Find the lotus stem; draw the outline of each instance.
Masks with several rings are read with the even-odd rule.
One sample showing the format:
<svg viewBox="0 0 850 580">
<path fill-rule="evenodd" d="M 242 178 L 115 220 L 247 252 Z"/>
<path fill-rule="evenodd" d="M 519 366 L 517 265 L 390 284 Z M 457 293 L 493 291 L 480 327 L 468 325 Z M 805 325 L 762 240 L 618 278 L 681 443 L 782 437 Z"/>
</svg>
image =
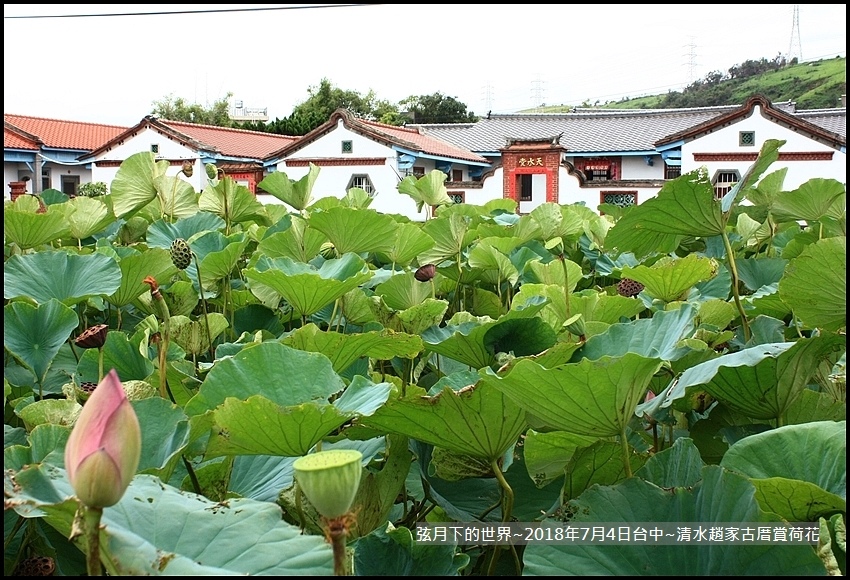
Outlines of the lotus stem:
<svg viewBox="0 0 850 580">
<path fill-rule="evenodd" d="M 560 261 L 562 266 L 564 277 L 565 302 L 566 314 L 566 320 L 569 320 L 570 316 L 570 307 L 569 286 L 568 271 L 564 254 L 560 254 Z"/>
<path fill-rule="evenodd" d="M 351 514 L 344 515 L 327 521 L 328 525 L 328 532 L 333 551 L 334 573 L 335 576 L 348 576 L 348 572 L 346 546 L 346 542 L 348 534 L 348 521 Z"/>
<path fill-rule="evenodd" d="M 739 278 L 736 263 L 731 245 L 725 230 L 721 234 L 723 240 L 732 279 L 732 290 L 735 304 L 741 317 L 745 342 L 749 341 L 751 337 L 751 332 L 747 316 L 745 312 L 740 298 L 739 285 Z"/>
<path fill-rule="evenodd" d="M 83 524 L 86 543 L 86 560 L 87 572 L 89 576 L 103 576 L 100 556 L 99 533 L 103 509 L 85 506 L 83 506 Z"/>
<path fill-rule="evenodd" d="M 622 426 L 620 434 L 620 439 L 623 456 L 623 461 L 625 473 L 627 478 L 631 478 L 633 475 L 630 462 L 631 451 L 627 439 L 625 430 L 625 426 Z"/>
<path fill-rule="evenodd" d="M 492 459 L 490 465 L 492 470 L 501 487 L 503 500 L 502 513 L 502 522 L 506 523 L 511 521 L 512 511 L 514 500 L 514 493 L 501 470 L 497 459 Z M 488 567 L 487 573 L 488 577 L 494 575 L 496 565 L 500 554 L 501 546 L 494 546 L 494 551 Z M 509 546 L 513 553 L 517 575 L 521 575 L 521 568 L 517 554 L 513 545 Z"/>
<path fill-rule="evenodd" d="M 102 346 L 98 348 L 98 383 L 103 380 L 104 374 L 103 370 L 104 366 L 104 355 L 103 348 Z"/>
<path fill-rule="evenodd" d="M 201 273 L 198 259 L 196 254 L 192 251 L 192 256 L 195 264 L 199 287 L 207 335 L 209 346 L 209 353 L 211 362 L 215 359 L 209 323 L 207 304 L 202 283 Z"/>
</svg>

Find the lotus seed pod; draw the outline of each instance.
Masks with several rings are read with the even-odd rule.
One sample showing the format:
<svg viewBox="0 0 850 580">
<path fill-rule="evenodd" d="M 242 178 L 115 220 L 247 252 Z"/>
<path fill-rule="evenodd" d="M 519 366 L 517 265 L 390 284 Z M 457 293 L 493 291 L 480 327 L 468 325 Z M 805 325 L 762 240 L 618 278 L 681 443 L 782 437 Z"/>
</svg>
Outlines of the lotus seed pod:
<svg viewBox="0 0 850 580">
<path fill-rule="evenodd" d="M 98 348 L 102 348 L 106 342 L 108 331 L 108 325 L 104 324 L 98 324 L 88 328 L 75 339 L 75 345 L 83 349 Z"/>
<path fill-rule="evenodd" d="M 421 282 L 426 282 L 434 278 L 436 271 L 436 266 L 433 264 L 426 264 L 417 269 L 414 274 L 415 279 Z"/>
<path fill-rule="evenodd" d="M 191 264 L 192 254 L 191 250 L 185 239 L 177 238 L 172 243 L 170 249 L 172 262 L 179 270 L 184 270 Z"/>
<path fill-rule="evenodd" d="M 362 470 L 362 453 L 356 450 L 345 450 L 340 449 L 316 452 L 297 459 L 293 464 L 295 478 L 305 496 L 321 515 L 328 519 L 337 518 L 349 512 L 359 487 Z"/>
<path fill-rule="evenodd" d="M 182 165 L 182 173 L 187 177 L 192 177 L 194 169 L 194 167 L 191 161 L 185 160 Z"/>
<path fill-rule="evenodd" d="M 211 163 L 207 163 L 205 166 L 205 170 L 206 174 L 209 179 L 215 179 L 217 175 L 217 169 L 215 165 Z"/>
<path fill-rule="evenodd" d="M 637 296 L 640 292 L 644 290 L 644 285 L 641 283 L 631 279 L 623 278 L 617 285 L 617 290 L 620 296 L 631 297 Z"/>
<path fill-rule="evenodd" d="M 338 258 L 338 253 L 333 243 L 329 242 L 322 243 L 320 250 L 320 255 L 327 260 Z"/>
<path fill-rule="evenodd" d="M 585 336 L 586 330 L 585 321 L 582 314 L 578 314 L 574 315 L 564 322 L 563 327 L 572 334 L 580 337 Z"/>
</svg>

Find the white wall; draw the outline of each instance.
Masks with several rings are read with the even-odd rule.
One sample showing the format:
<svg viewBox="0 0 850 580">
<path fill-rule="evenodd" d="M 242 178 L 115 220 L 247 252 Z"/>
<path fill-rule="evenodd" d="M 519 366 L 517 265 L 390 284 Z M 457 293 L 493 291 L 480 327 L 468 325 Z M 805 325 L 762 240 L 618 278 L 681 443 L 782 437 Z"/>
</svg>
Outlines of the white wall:
<svg viewBox="0 0 850 580">
<path fill-rule="evenodd" d="M 638 180 L 657 180 L 664 179 L 664 163 L 660 155 L 655 155 L 651 156 L 652 166 L 646 164 L 645 156 L 642 155 L 638 156 L 621 156 L 621 179 Z"/>
<path fill-rule="evenodd" d="M 178 159 L 187 159 L 193 162 L 193 177 L 188 179 L 181 175 L 182 179 L 189 181 L 199 194 L 207 183 L 207 179 L 204 168 L 199 159 L 198 152 L 175 141 L 150 128 L 146 128 L 135 136 L 128 139 L 123 143 L 98 156 L 95 160 L 124 161 L 133 154 L 151 150 L 151 144 L 159 144 L 158 158 L 173 160 Z M 110 187 L 119 167 L 98 167 L 94 162 L 91 174 L 91 181 L 103 181 Z M 170 166 L 166 174 L 173 176 L 177 175 L 182 169 L 181 165 Z"/>
<path fill-rule="evenodd" d="M 742 175 L 752 165 L 752 161 L 736 161 L 698 162 L 694 160 L 694 153 L 724 153 L 737 152 L 758 153 L 766 140 L 779 139 L 788 141 L 779 150 L 780 154 L 795 152 L 833 152 L 832 161 L 786 161 L 778 160 L 769 167 L 766 175 L 784 167 L 788 168 L 783 189 L 789 192 L 812 178 L 831 178 L 846 183 L 846 154 L 813 140 L 806 136 L 779 125 L 763 117 L 761 107 L 756 105 L 751 116 L 714 132 L 687 143 L 682 148 L 682 173 L 692 171 L 702 166 L 707 166 L 709 177 L 713 177 L 718 170 L 736 170 Z M 752 146 L 739 146 L 739 135 L 740 131 L 754 131 L 756 143 Z"/>
</svg>

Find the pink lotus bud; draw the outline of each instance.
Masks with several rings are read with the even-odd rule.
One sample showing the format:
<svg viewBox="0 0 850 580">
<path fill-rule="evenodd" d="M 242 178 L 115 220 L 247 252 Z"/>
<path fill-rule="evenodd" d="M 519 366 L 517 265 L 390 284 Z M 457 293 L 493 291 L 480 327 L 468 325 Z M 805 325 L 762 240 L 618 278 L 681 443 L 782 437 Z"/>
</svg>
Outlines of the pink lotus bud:
<svg viewBox="0 0 850 580">
<path fill-rule="evenodd" d="M 134 475 L 139 464 L 141 447 L 141 435 L 139 421 L 125 393 L 116 371 L 112 369 L 97 386 L 86 403 L 70 434 L 65 450 L 65 468 L 72 486 L 77 496 L 85 506 L 100 508 L 112 506 L 121 499 Z"/>
</svg>

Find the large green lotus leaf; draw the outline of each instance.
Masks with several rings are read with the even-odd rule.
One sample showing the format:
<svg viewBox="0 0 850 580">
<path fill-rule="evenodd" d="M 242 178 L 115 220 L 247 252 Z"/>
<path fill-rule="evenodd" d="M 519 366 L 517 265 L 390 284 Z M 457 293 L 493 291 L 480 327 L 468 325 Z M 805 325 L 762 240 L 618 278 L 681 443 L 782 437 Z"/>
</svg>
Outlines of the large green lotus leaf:
<svg viewBox="0 0 850 580">
<path fill-rule="evenodd" d="M 652 318 L 645 318 L 627 323 L 614 324 L 602 333 L 591 337 L 577 355 L 591 359 L 596 359 L 606 356 L 617 356 L 630 352 L 671 361 L 678 360 L 690 352 L 689 348 L 680 345 L 680 341 L 693 335 L 695 324 L 696 308 L 692 305 L 686 304 L 675 310 L 657 312 Z"/>
<path fill-rule="evenodd" d="M 549 427 L 581 435 L 601 437 L 620 435 L 634 414 L 636 406 L 643 398 L 650 380 L 661 365 L 660 359 L 646 358 L 631 352 L 619 357 L 604 357 L 595 361 L 585 359 L 578 363 L 572 363 L 548 369 L 530 360 L 522 360 L 505 376 L 499 377 L 489 368 L 481 371 L 482 383 L 490 385 L 502 392 L 528 412 L 541 420 Z"/>
<path fill-rule="evenodd" d="M 787 425 L 801 424 L 818 421 L 842 421 L 846 419 L 846 401 L 838 400 L 831 392 L 817 392 L 810 389 L 805 389 L 798 400 L 786 413 L 784 418 Z"/>
<path fill-rule="evenodd" d="M 393 246 L 398 225 L 396 221 L 389 215 L 380 213 L 371 209 L 360 209 L 341 207 L 337 207 L 322 211 L 315 211 L 311 213 L 309 220 L 310 226 L 325 234 L 341 255 L 347 253 L 380 252 L 389 251 Z"/>
<path fill-rule="evenodd" d="M 548 284 L 554 284 L 568 289 L 569 292 L 573 292 L 578 282 L 582 279 L 583 275 L 581 266 L 570 260 L 555 260 L 545 263 L 535 260 L 528 263 L 523 275 L 526 282 Z M 565 279 L 564 264 L 566 264 L 566 277 Z"/>
<path fill-rule="evenodd" d="M 302 535 L 300 529 L 283 521 L 280 508 L 271 503 L 244 499 L 233 499 L 219 503 L 166 485 L 153 475 L 137 475 L 120 502 L 104 512 L 100 540 L 104 550 L 104 566 L 111 576 L 184 575 L 330 575 L 332 571 L 332 555 L 330 547 L 321 536 Z M 26 517 L 36 517 L 43 514 L 45 521 L 67 537 L 70 533 L 78 503 L 75 499 L 68 499 L 73 493 L 64 471 L 46 464 L 41 464 L 16 473 L 15 480 L 18 485 L 13 495 L 6 497 L 10 507 Z"/>
<path fill-rule="evenodd" d="M 642 301 L 617 295 L 610 295 L 590 289 L 571 294 L 570 301 L 571 315 L 581 314 L 586 322 L 601 322 L 609 325 L 617 323 L 624 317 L 630 319 L 646 309 Z"/>
<path fill-rule="evenodd" d="M 4 344 L 6 349 L 35 373 L 38 381 L 42 382 L 54 358 L 79 323 L 78 317 L 72 309 L 55 299 L 51 299 L 37 306 L 18 301 L 7 304 L 4 308 Z"/>
<path fill-rule="evenodd" d="M 175 316 L 183 315 L 188 316 L 193 312 L 199 301 L 199 295 L 192 282 L 185 280 L 180 280 L 170 285 L 166 290 L 162 291 L 163 298 L 168 306 L 170 315 Z"/>
<path fill-rule="evenodd" d="M 672 446 L 650 457 L 642 468 L 636 471 L 635 475 L 662 488 L 687 487 L 693 487 L 702 478 L 702 469 L 705 465 L 692 439 L 684 437 L 675 440 Z"/>
<path fill-rule="evenodd" d="M 258 455 L 244 456 L 235 456 L 230 476 L 228 491 L 242 497 L 253 499 L 259 501 L 275 502 L 281 490 L 293 485 L 294 479 L 294 469 L 292 465 L 297 457 L 266 456 Z"/>
<path fill-rule="evenodd" d="M 149 286 L 143 282 L 146 277 L 151 276 L 161 283 L 165 283 L 177 272 L 177 268 L 173 265 L 169 251 L 159 248 L 150 248 L 143 252 L 138 252 L 120 259 L 118 263 L 121 273 L 121 284 L 117 291 L 110 295 L 107 299 L 111 304 L 120 307 L 128 306 L 142 294 L 151 290 Z"/>
<path fill-rule="evenodd" d="M 291 304 L 294 310 L 303 316 L 313 314 L 370 278 L 371 274 L 363 259 L 356 255 L 349 253 L 337 259 L 325 261 L 319 269 L 307 264 L 300 263 L 285 257 L 271 259 L 266 257 L 258 260 L 255 268 L 245 269 L 244 274 L 249 281 L 255 281 L 269 287 L 279 294 Z"/>
<path fill-rule="evenodd" d="M 208 350 L 212 343 L 229 325 L 226 317 L 222 313 L 210 312 L 201 320 L 192 320 L 186 316 L 179 315 L 170 317 L 170 335 L 172 340 L 189 354 L 198 355 Z"/>
<path fill-rule="evenodd" d="M 631 252 L 640 257 L 657 252 L 663 254 L 675 251 L 683 236 L 709 237 L 722 234 L 725 226 L 720 205 L 715 199 L 713 186 L 705 171 L 695 170 L 665 183 L 656 197 L 647 200 L 630 210 L 608 231 L 604 242 L 606 250 L 615 250 L 619 253 Z"/>
<path fill-rule="evenodd" d="M 783 301 L 788 304 L 805 325 L 830 330 L 837 330 L 846 326 L 846 236 L 822 239 L 809 246 L 786 266 L 784 277 L 779 281 L 779 293 Z"/>
<path fill-rule="evenodd" d="M 398 333 L 387 330 L 381 331 L 372 331 L 354 334 L 345 334 L 328 331 L 321 331 L 315 324 L 311 323 L 300 328 L 280 341 L 284 344 L 300 350 L 322 353 L 330 359 L 336 372 L 342 372 L 359 358 L 365 356 L 380 360 L 389 360 L 394 357 L 413 358 L 423 350 L 422 339 L 417 335 Z"/>
<path fill-rule="evenodd" d="M 725 329 L 737 316 L 737 312 L 734 305 L 726 301 L 718 299 L 709 299 L 699 305 L 699 311 L 698 313 L 700 324 L 710 325 L 718 329 Z"/>
<path fill-rule="evenodd" d="M 51 207 L 44 213 L 35 213 L 18 209 L 16 203 L 4 207 L 4 236 L 7 242 L 13 242 L 23 249 L 29 249 L 48 243 L 66 236 L 71 232 L 64 210 Z"/>
<path fill-rule="evenodd" d="M 779 282 L 783 275 L 788 260 L 780 258 L 750 258 L 746 259 L 736 259 L 736 265 L 740 280 L 753 292 L 765 286 Z"/>
<path fill-rule="evenodd" d="M 387 523 L 385 528 L 378 528 L 366 536 L 359 538 L 354 545 L 354 573 L 359 576 L 382 576 L 397 577 L 420 576 L 457 576 L 461 570 L 467 566 L 470 559 L 467 554 L 457 553 L 455 545 L 431 545 L 415 542 L 410 530 L 404 527 L 394 528 L 391 523 Z"/>
<path fill-rule="evenodd" d="M 623 452 L 621 443 L 607 440 L 598 440 L 590 445 L 576 450 L 564 467 L 565 476 L 562 493 L 563 500 L 569 500 L 579 497 L 585 490 L 595 485 L 612 485 L 623 480 L 628 477 L 623 461 Z M 630 453 L 629 458 L 630 470 L 634 472 L 642 467 L 647 459 L 645 455 Z"/>
<path fill-rule="evenodd" d="M 144 210 L 152 212 L 153 216 L 157 215 L 171 219 L 177 219 L 191 216 L 199 212 L 199 197 L 193 186 L 186 181 L 176 176 L 161 175 L 155 177 L 153 182 L 157 192 L 156 199 Z"/>
<path fill-rule="evenodd" d="M 109 196 L 112 202 L 113 213 L 118 218 L 126 217 L 144 207 L 156 198 L 157 190 L 154 181 L 156 177 L 165 175 L 170 163 L 166 160 L 157 160 L 152 152 L 147 151 L 137 153 L 130 156 L 122 162 L 110 186 Z"/>
<path fill-rule="evenodd" d="M 770 544 L 766 545 L 726 544 L 650 546 L 642 543 L 633 542 L 605 545 L 531 544 L 524 551 L 524 575 L 591 576 L 602 575 L 627 576 L 646 575 L 673 576 L 733 576 L 824 575 L 824 568 L 811 546 Z M 636 477 L 610 487 L 596 487 L 588 490 L 578 499 L 571 502 L 572 512 L 576 514 L 569 523 L 573 525 L 594 522 L 680 522 L 707 529 L 713 525 L 734 523 L 743 527 L 745 523 L 752 523 L 754 528 L 760 523 L 782 522 L 778 516 L 761 510 L 755 498 L 755 489 L 747 479 L 716 466 L 703 467 L 702 480 L 693 489 L 679 488 L 669 491 Z"/>
<path fill-rule="evenodd" d="M 779 292 L 779 283 L 776 282 L 760 288 L 752 294 L 742 297 L 742 302 L 751 321 L 750 325 L 755 338 L 755 331 L 752 329 L 754 320 L 761 318 L 770 318 L 778 320 L 780 322 L 793 312 L 791 309 L 783 300 Z"/>
<path fill-rule="evenodd" d="M 554 336 L 551 328 L 541 319 L 535 317 L 549 301 L 542 297 L 532 297 L 523 307 L 512 310 L 496 321 L 484 322 L 473 321 L 443 327 L 433 326 L 422 332 L 422 338 L 428 349 L 468 365 L 476 369 L 489 366 L 495 361 L 496 347 L 500 348 L 500 352 L 508 352 L 512 350 L 519 356 L 539 353 L 554 345 Z M 506 325 L 503 332 L 495 331 L 502 336 L 490 335 L 491 339 L 498 337 L 498 341 L 488 340 L 487 334 L 502 325 Z M 521 343 L 517 341 L 520 337 L 529 342 Z M 535 332 L 540 332 L 535 336 L 528 335 Z"/>
<path fill-rule="evenodd" d="M 131 403 L 139 420 L 142 435 L 141 460 L 136 472 L 155 475 L 167 483 L 189 440 L 189 420 L 180 407 L 159 397 L 152 397 Z"/>
<path fill-rule="evenodd" d="M 367 416 L 372 414 L 385 403 L 395 388 L 390 382 L 374 383 L 362 375 L 355 375 L 343 394 L 334 400 L 333 405 L 342 412 L 353 413 L 363 416 Z"/>
<path fill-rule="evenodd" d="M 540 228 L 540 233 L 539 240 L 546 241 L 556 237 L 567 237 L 582 231 L 583 227 L 583 221 L 581 217 L 569 208 L 552 202 L 547 202 L 536 207 L 530 213 L 532 220 L 536 222 Z"/>
<path fill-rule="evenodd" d="M 713 275 L 713 267 L 712 260 L 695 254 L 689 254 L 685 258 L 673 259 L 662 259 L 651 267 L 641 265 L 634 267 L 627 267 L 622 269 L 622 277 L 630 278 L 643 284 L 648 295 L 666 302 L 670 302 L 682 299 L 684 293 L 698 283 L 710 279 Z"/>
<path fill-rule="evenodd" d="M 250 240 L 239 232 L 225 238 L 227 242 L 223 249 L 217 251 L 213 251 L 206 254 L 201 261 L 201 276 L 204 287 L 208 288 L 215 285 L 219 281 L 228 278 L 234 270 Z"/>
<path fill-rule="evenodd" d="M 103 362 L 104 374 L 114 367 L 121 381 L 138 380 L 146 380 L 154 372 L 154 367 L 150 360 L 144 357 L 139 351 L 138 341 L 131 341 L 125 332 L 119 331 L 108 331 L 106 343 L 103 348 Z M 98 354 L 97 349 L 88 349 L 82 355 L 77 366 L 78 379 L 82 382 L 99 382 L 98 373 Z"/>
<path fill-rule="evenodd" d="M 38 303 L 44 303 L 54 298 L 68 305 L 72 305 L 94 296 L 111 295 L 120 287 L 121 273 L 119 266 L 114 259 L 98 253 L 86 255 L 69 254 L 63 251 L 43 251 L 33 254 L 11 256 L 6 262 L 4 268 L 4 298 L 30 297 Z"/>
<path fill-rule="evenodd" d="M 429 328 L 441 323 L 448 308 L 448 301 L 428 298 L 420 304 L 411 307 L 399 312 L 394 312 L 383 303 L 379 296 L 377 304 L 374 297 L 369 303 L 375 317 L 385 328 L 414 335 L 419 335 Z"/>
<path fill-rule="evenodd" d="M 809 482 L 841 498 L 846 498 L 846 422 L 821 421 L 813 423 L 786 426 L 747 437 L 731 446 L 721 462 L 721 466 L 740 473 L 755 480 L 778 477 Z"/>
<path fill-rule="evenodd" d="M 434 241 L 433 247 L 420 255 L 417 261 L 421 264 L 439 264 L 448 259 L 457 259 L 462 250 L 472 241 L 473 235 L 470 231 L 470 220 L 463 215 L 453 214 L 445 218 L 441 217 L 429 220 L 422 225 L 422 231 L 431 237 Z"/>
<path fill-rule="evenodd" d="M 309 452 L 315 444 L 353 417 L 354 413 L 341 411 L 336 407 L 327 403 L 307 402 L 299 405 L 283 407 L 257 394 L 243 401 L 230 397 L 214 410 L 214 424 L 204 457 L 209 458 L 228 455 L 260 455 L 301 456 Z"/>
<path fill-rule="evenodd" d="M 404 267 L 410 264 L 413 259 L 431 249 L 435 243 L 433 239 L 427 234 L 423 232 L 420 225 L 411 223 L 399 223 L 394 237 L 392 246 L 385 254 L 388 260 L 396 265 Z"/>
<path fill-rule="evenodd" d="M 68 212 L 67 217 L 69 224 L 71 236 L 77 239 L 83 239 L 102 231 L 116 219 L 106 204 L 99 199 L 82 196 L 77 196 L 69 202 L 71 208 Z"/>
<path fill-rule="evenodd" d="M 432 297 L 432 287 L 430 283 L 424 283 L 416 280 L 413 271 L 393 274 L 387 281 L 377 285 L 374 290 L 375 294 L 382 297 L 386 305 L 392 309 L 398 311 L 405 310 L 422 303 L 427 299 Z"/>
<path fill-rule="evenodd" d="M 369 427 L 400 434 L 459 453 L 491 462 L 499 458 L 517 439 L 519 434 L 527 427 L 524 410 L 496 390 L 480 381 L 477 385 L 457 392 L 447 387 L 438 395 L 431 397 L 421 395 L 422 389 L 408 389 L 408 398 L 390 400 L 371 416 L 362 418 L 360 422 Z"/>
<path fill-rule="evenodd" d="M 656 411 L 675 403 L 679 399 L 687 398 L 693 391 L 704 390 L 736 411 L 756 419 L 774 419 L 780 417 L 795 403 L 813 375 L 821 361 L 835 355 L 846 344 L 840 336 L 824 335 L 792 342 L 760 344 L 701 363 L 686 370 L 658 397 L 648 404 L 646 410 L 651 416 Z"/>
<path fill-rule="evenodd" d="M 327 242 L 327 237 L 321 232 L 309 226 L 307 220 L 299 216 L 291 215 L 291 226 L 283 231 L 272 233 L 261 240 L 258 245 L 259 253 L 270 258 L 287 257 L 299 262 L 307 262 L 313 259 L 319 252 L 323 243 Z"/>
<path fill-rule="evenodd" d="M 498 285 L 501 281 L 508 281 L 512 286 L 516 284 L 519 278 L 519 273 L 508 257 L 498 246 L 514 246 L 520 242 L 519 238 L 495 238 L 491 237 L 480 241 L 470 250 L 468 258 L 470 267 L 495 272 Z M 504 244 L 499 242 L 509 242 Z"/>
<path fill-rule="evenodd" d="M 148 227 L 146 239 L 149 247 L 169 249 L 174 239 L 181 238 L 187 240 L 199 233 L 207 231 L 218 231 L 224 228 L 226 222 L 213 213 L 200 211 L 190 216 L 179 219 L 172 223 L 165 219 L 160 219 L 154 222 Z"/>
<path fill-rule="evenodd" d="M 398 191 L 403 194 L 410 196 L 416 203 L 417 212 L 421 212 L 425 205 L 432 207 L 452 204 L 452 200 L 448 195 L 444 183 L 448 176 L 444 172 L 437 170 L 433 170 L 421 177 L 411 176 L 405 177 L 397 186 Z"/>
<path fill-rule="evenodd" d="M 58 467 L 64 467 L 64 448 L 72 427 L 57 424 L 45 423 L 34 426 L 28 436 L 24 430 L 24 442 L 11 446 L 7 445 L 4 451 L 4 468 L 10 470 L 19 470 L 31 464 L 45 462 Z M 75 414 L 79 414 L 82 407 L 78 407 Z"/>
<path fill-rule="evenodd" d="M 262 395 L 278 405 L 285 407 L 315 400 L 325 401 L 331 395 L 344 389 L 345 385 L 340 377 L 334 372 L 330 360 L 322 354 L 300 351 L 276 342 L 265 342 L 244 349 L 232 357 L 218 361 L 208 373 L 198 393 L 185 405 L 185 413 L 191 417 L 215 408 L 229 397 L 244 400 L 254 395 Z"/>
<path fill-rule="evenodd" d="M 274 172 L 268 175 L 259 183 L 258 187 L 299 211 L 303 210 L 310 205 L 312 197 L 312 190 L 321 168 L 311 163 L 307 174 L 298 180 L 290 179 L 284 172 Z"/>
<path fill-rule="evenodd" d="M 772 213 L 777 221 L 804 220 L 808 222 L 814 222 L 829 214 L 836 201 L 846 194 L 846 185 L 834 179 L 813 178 L 805 182 L 798 188 L 790 192 L 784 192 L 777 196 L 773 205 Z"/>
<path fill-rule="evenodd" d="M 781 477 L 773 477 L 761 479 L 751 479 L 757 491 L 756 497 L 760 505 L 764 510 L 772 512 L 791 522 L 809 522 L 816 521 L 820 517 L 828 516 L 835 513 L 846 513 L 846 499 L 828 492 L 816 485 L 806 481 Z"/>
<path fill-rule="evenodd" d="M 75 423 L 82 409 L 81 405 L 74 400 L 64 399 L 43 399 L 26 405 L 20 408 L 16 407 L 15 411 L 24 423 L 28 430 L 32 430 L 34 426 L 51 424 L 70 427 Z"/>
<path fill-rule="evenodd" d="M 374 200 L 372 196 L 362 188 L 352 187 L 347 192 L 345 196 L 339 200 L 343 206 L 361 209 L 368 208 Z M 322 199 L 337 199 L 335 198 L 327 197 Z"/>
<path fill-rule="evenodd" d="M 197 204 L 201 211 L 208 211 L 220 217 L 230 224 L 251 221 L 270 226 L 263 204 L 259 202 L 254 194 L 245 186 L 238 183 L 231 178 L 226 177 L 213 185 L 208 185 L 201 194 Z"/>
</svg>

